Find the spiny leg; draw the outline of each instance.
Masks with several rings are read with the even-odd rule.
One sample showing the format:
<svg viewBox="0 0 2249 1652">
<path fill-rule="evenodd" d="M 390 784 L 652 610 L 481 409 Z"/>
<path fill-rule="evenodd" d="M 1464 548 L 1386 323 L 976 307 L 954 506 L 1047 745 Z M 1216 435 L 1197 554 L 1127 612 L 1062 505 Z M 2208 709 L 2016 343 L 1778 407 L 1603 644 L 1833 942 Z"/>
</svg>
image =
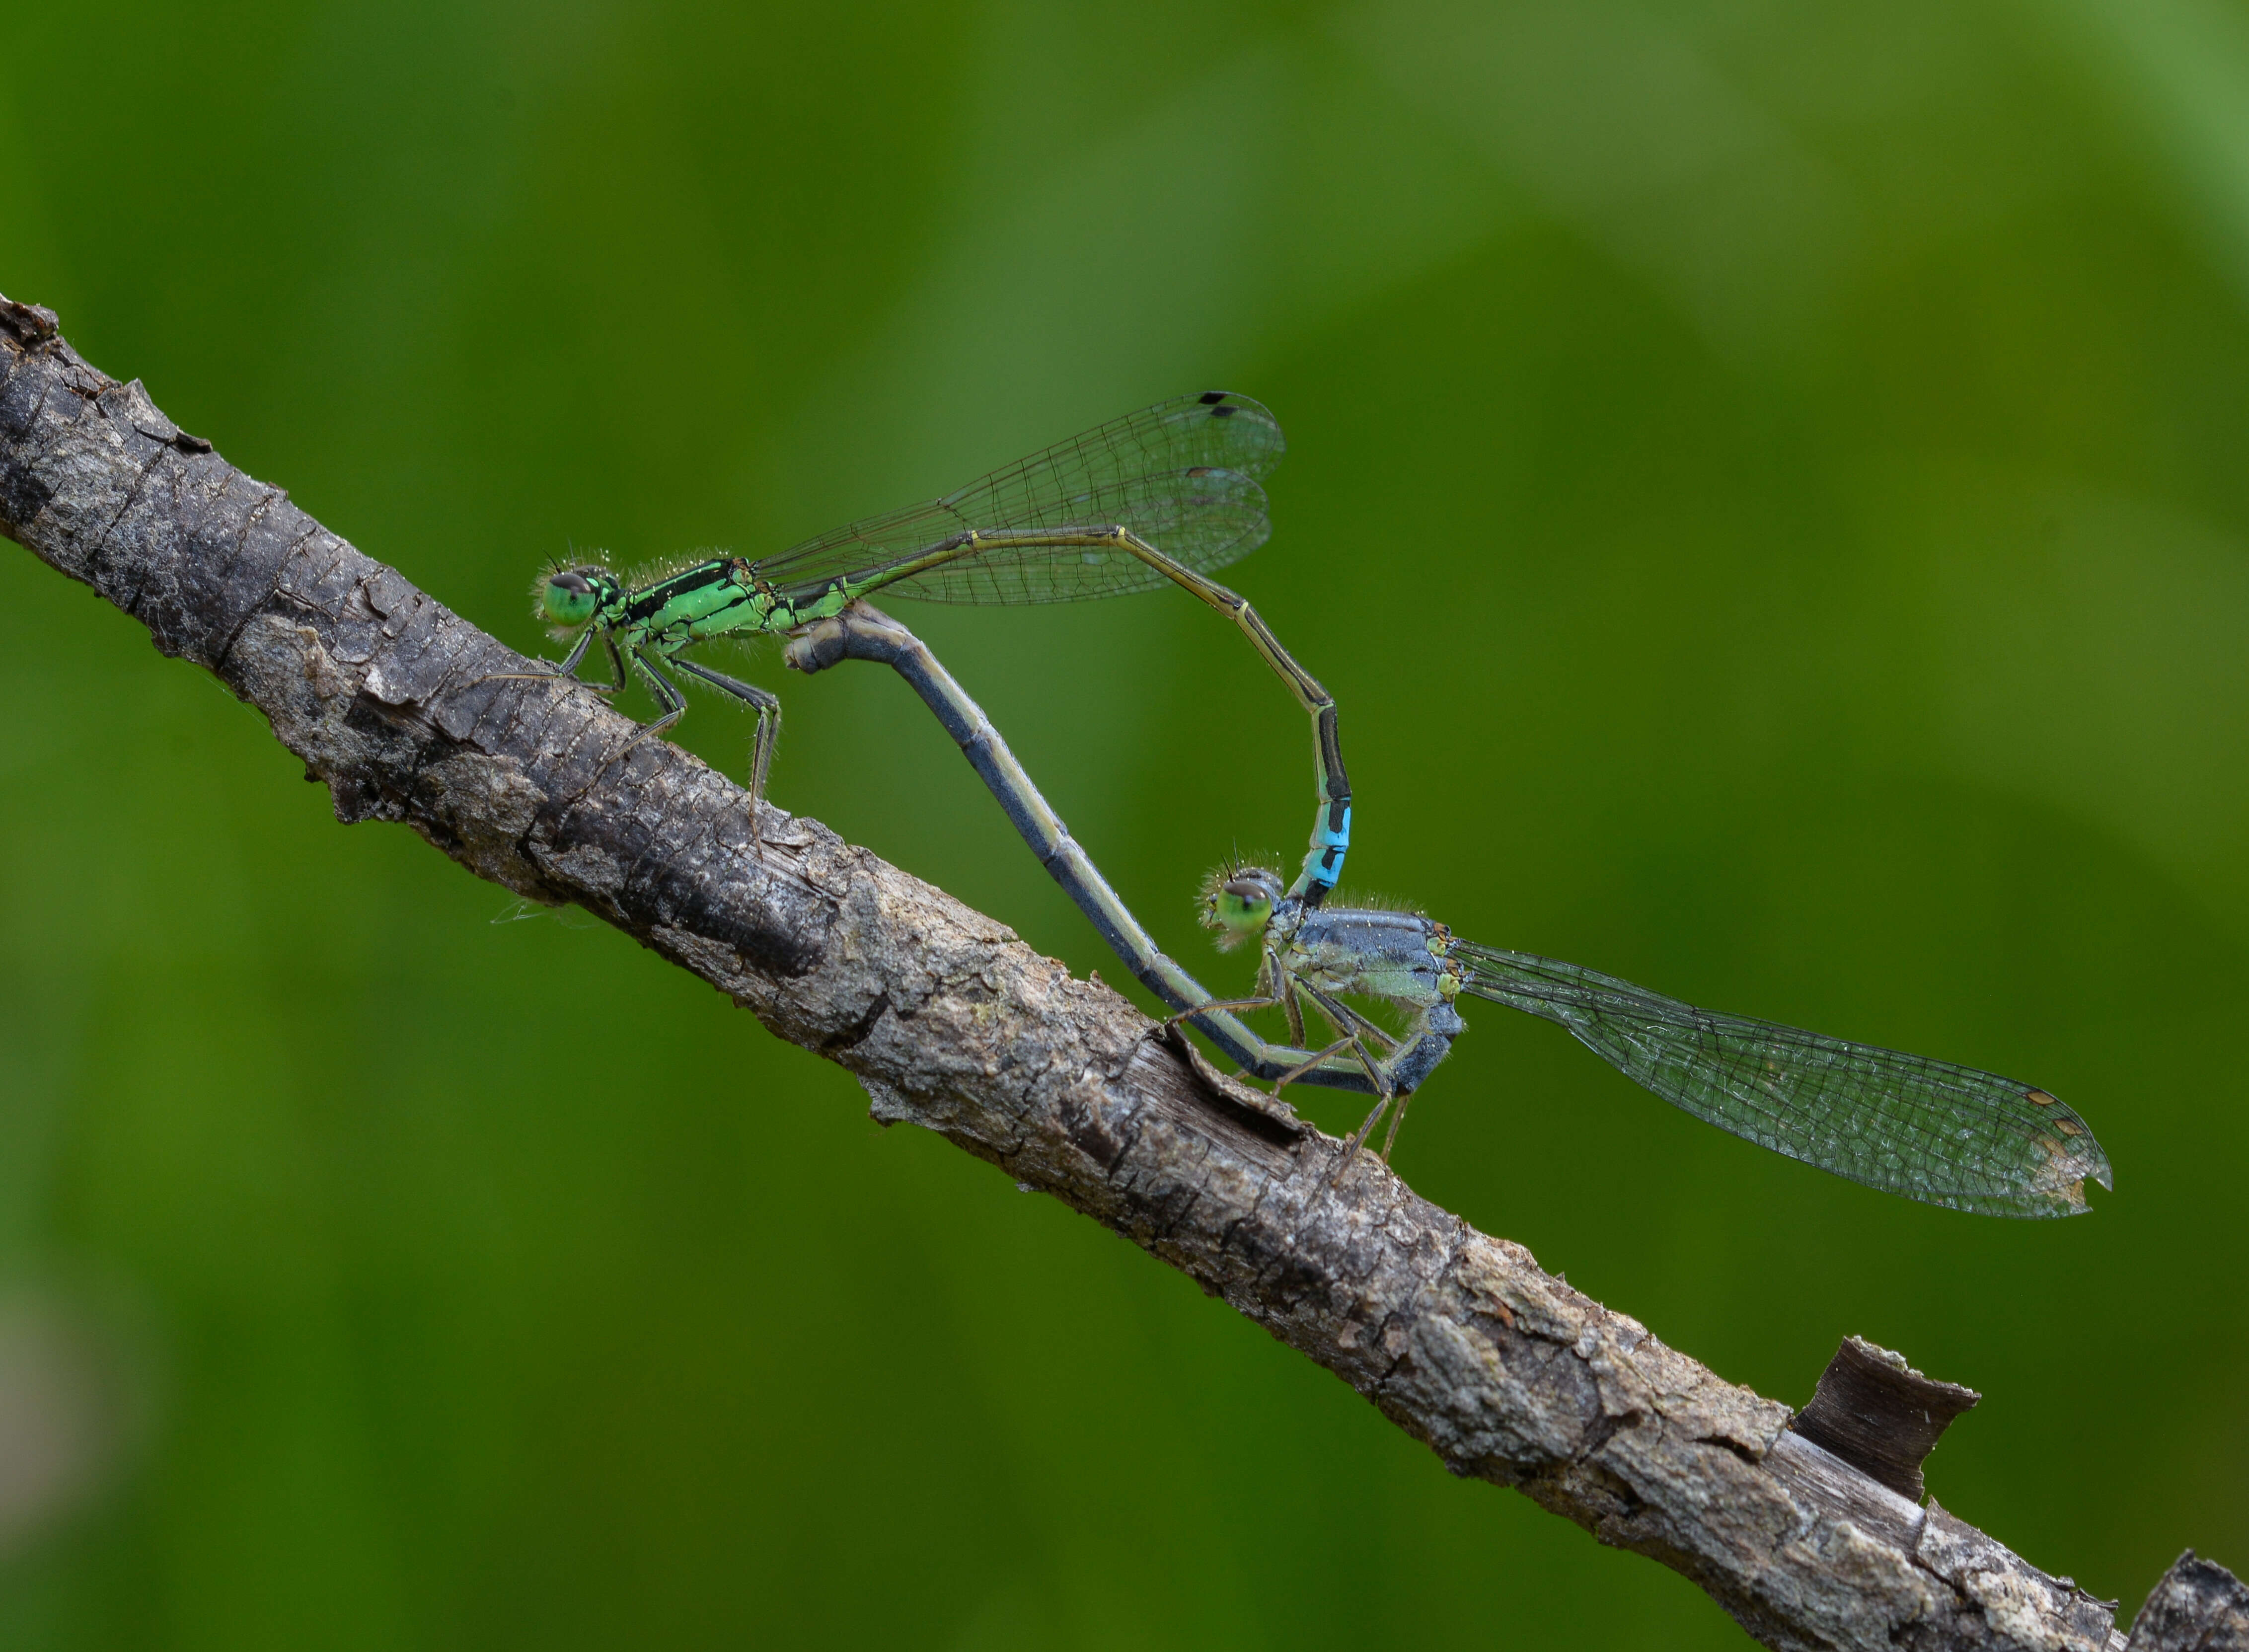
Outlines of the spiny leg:
<svg viewBox="0 0 2249 1652">
<path fill-rule="evenodd" d="M 1387 1087 L 1386 1074 L 1374 1105 L 1365 1116 L 1338 1156 L 1329 1176 L 1330 1185 L 1338 1185 L 1350 1167 L 1353 1164 L 1375 1125 L 1386 1110 L 1403 1102 Z"/>
<path fill-rule="evenodd" d="M 1369 1075 L 1379 1096 L 1387 1096 L 1387 1086 L 1379 1063 L 1365 1048 L 1356 1035 L 1348 1034 L 1320 1050 L 1308 1053 L 1308 1057 L 1282 1073 L 1274 1082 L 1273 1093 L 1277 1097 L 1286 1085 L 1296 1081 L 1330 1058 L 1347 1052 L 1355 1057 Z"/>
<path fill-rule="evenodd" d="M 1340 1036 L 1335 1042 L 1283 1073 L 1275 1083 L 1273 1093 L 1277 1097 L 1284 1087 L 1329 1058 L 1349 1051 L 1367 1073 L 1379 1098 L 1386 1104 L 1393 1091 L 1385 1065 L 1365 1045 L 1360 1029 L 1351 1023 L 1365 1021 L 1340 1002 L 1279 967 L 1276 960 L 1276 968 L 1292 996 L 1299 993 L 1316 1007 Z M 1366 1029 L 1379 1035 L 1381 1029 L 1366 1022 Z"/>
<path fill-rule="evenodd" d="M 1260 970 L 1261 986 L 1279 980 L 1281 987 L 1254 996 L 1214 1001 L 1173 1014 L 1143 1033 L 1142 1039 L 1159 1035 L 1181 1022 L 1210 1011 L 1241 1012 L 1283 1007 L 1288 1013 L 1296 1054 L 1303 1057 L 1276 1078 L 1272 1093 L 1277 1097 L 1284 1087 L 1333 1057 L 1351 1051 L 1367 1072 L 1379 1093 L 1387 1093 L 1382 1063 L 1365 1044 L 1364 1036 L 1370 1034 L 1394 1050 L 1399 1043 L 1373 1022 L 1290 974 L 1269 952 Z M 1318 1052 L 1304 1051 L 1304 1026 L 1299 999 L 1310 1002 L 1339 1036 Z"/>
<path fill-rule="evenodd" d="M 1233 999 L 1214 999 L 1181 1009 L 1146 1026 L 1134 1041 L 1131 1050 L 1136 1053 L 1140 1045 L 1151 1040 L 1163 1037 L 1181 1023 L 1191 1022 L 1201 1027 L 1199 1017 L 1215 1013 L 1228 1014 L 1273 1008 L 1280 1002 L 1267 996 Z"/>
<path fill-rule="evenodd" d="M 1145 1036 L 1166 1031 L 1176 1024 L 1207 1012 L 1219 1011 L 1232 1012 L 1257 1010 L 1277 1007 L 1283 1001 L 1269 996 L 1214 1000 L 1173 1014 L 1157 1022 Z"/>
<path fill-rule="evenodd" d="M 675 685 L 667 679 L 642 650 L 628 645 L 624 650 L 625 656 L 647 683 L 653 695 L 664 708 L 652 721 L 637 726 L 633 734 L 603 763 L 603 768 L 626 754 L 643 739 L 661 733 L 677 722 L 686 710 L 686 701 Z"/>
<path fill-rule="evenodd" d="M 1283 968 L 1269 942 L 1261 959 L 1257 980 L 1259 989 L 1283 1011 L 1292 1047 L 1301 1051 L 1308 1043 L 1305 1019 L 1303 1013 L 1300 984 Z M 1335 1032 L 1345 1030 L 1336 1027 Z"/>
<path fill-rule="evenodd" d="M 581 634 L 562 662 L 547 669 L 530 672 L 486 674 L 467 686 L 472 687 L 495 680 L 544 680 L 573 676 L 589 648 L 597 628 L 590 624 Z M 581 682 L 580 685 L 601 693 L 616 692 L 616 686 Z M 616 643 L 605 631 L 603 636 L 614 658 L 616 655 Z M 618 685 L 622 685 L 623 672 L 620 666 Z"/>
<path fill-rule="evenodd" d="M 760 817 L 772 756 L 776 745 L 781 725 L 781 702 L 776 695 L 758 686 L 740 681 L 681 657 L 673 655 L 669 661 L 673 666 L 743 701 L 753 708 L 756 717 L 751 776 L 753 841 L 759 838 Z"/>
<path fill-rule="evenodd" d="M 1352 1152 L 1363 1146 L 1385 1105 L 1391 1108 L 1388 1127 L 1379 1157 L 1387 1165 L 1413 1091 L 1390 1089 L 1391 1074 L 1400 1055 L 1427 1032 L 1428 1013 L 1425 1009 L 1403 1037 L 1393 1036 L 1347 1004 L 1319 990 L 1297 983 L 1315 1007 L 1341 1031 L 1350 1029 L 1383 1040 L 1392 1054 L 1379 1064 L 1385 1088 L 1381 1102 L 1369 1114 L 1352 1140 Z"/>
<path fill-rule="evenodd" d="M 1355 1033 L 1348 1032 L 1324 1049 L 1314 1052 L 1291 1051 L 1305 1057 L 1276 1076 L 1271 1093 L 1277 1098 L 1287 1085 L 1324 1064 L 1331 1057 L 1348 1053 L 1355 1057 L 1366 1074 L 1378 1096 L 1377 1103 L 1359 1128 L 1331 1180 L 1339 1180 L 1343 1167 L 1348 1166 L 1374 1121 L 1390 1102 L 1391 1092 L 1386 1072 Z M 1273 1000 L 1229 1001 L 1225 1008 L 1271 1007 Z M 1290 988 L 1302 989 L 1292 980 Z"/>
<path fill-rule="evenodd" d="M 780 702 L 772 693 L 677 657 L 667 657 L 668 663 L 750 704 L 759 715 L 753 766 L 753 842 L 761 843 L 760 814 L 764 781 L 773 747 L 773 730 L 777 730 Z M 637 726 L 632 735 L 602 764 L 604 770 L 649 736 L 660 733 L 679 721 L 688 706 L 684 697 L 656 664 L 650 651 L 605 637 L 622 678 L 628 661 L 644 680 L 663 709 L 656 719 Z"/>
<path fill-rule="evenodd" d="M 622 691 L 629 680 L 629 673 L 614 633 L 605 634 L 603 640 L 613 670 L 613 684 L 602 687 L 602 692 L 615 692 Z"/>
<path fill-rule="evenodd" d="M 1354 1034 L 1378 1041 L 1393 1055 L 1404 1041 L 1348 1004 L 1299 981 L 1292 979 L 1292 987 L 1329 1024 L 1331 1031 L 1341 1036 Z"/>
<path fill-rule="evenodd" d="M 1345 1172 L 1353 1162 L 1370 1134 L 1372 1128 L 1386 1109 L 1393 1106 L 1397 1098 L 1393 1095 L 1385 1095 L 1379 1098 L 1375 1105 L 1365 1117 L 1349 1141 L 1331 1177 L 1331 1182 L 1339 1182 Z"/>
<path fill-rule="evenodd" d="M 1392 1148 L 1413 1092 L 1410 1091 L 1398 1092 L 1395 1101 L 1380 1158 L 1386 1165 L 1389 1164 Z"/>
<path fill-rule="evenodd" d="M 1393 1090 L 1388 1061 L 1373 1058 L 1362 1039 L 1368 1035 L 1381 1040 L 1395 1053 L 1407 1043 L 1393 1036 L 1343 1002 L 1292 976 L 1290 983 L 1343 1036 L 1331 1050 L 1338 1052 L 1348 1047 L 1364 1064 L 1377 1084 L 1378 1099 L 1351 1138 L 1331 1179 L 1338 1182 L 1387 1108 L 1390 1120 L 1380 1157 L 1386 1165 L 1412 1092 Z"/>
</svg>

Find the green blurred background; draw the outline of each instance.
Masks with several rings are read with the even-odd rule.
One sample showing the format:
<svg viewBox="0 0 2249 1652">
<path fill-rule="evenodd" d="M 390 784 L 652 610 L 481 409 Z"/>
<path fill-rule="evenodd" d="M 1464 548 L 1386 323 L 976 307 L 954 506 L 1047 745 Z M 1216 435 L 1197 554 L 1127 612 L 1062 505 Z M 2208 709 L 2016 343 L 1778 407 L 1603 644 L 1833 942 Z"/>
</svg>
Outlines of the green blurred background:
<svg viewBox="0 0 2249 1652">
<path fill-rule="evenodd" d="M 1423 903 L 1473 938 L 1562 955 L 1705 1002 L 2024 1075 L 2080 1108 L 2112 1153 L 2120 1187 L 2080 1222 L 2017 1225 L 1908 1205 L 1764 1154 L 1655 1103 L 1552 1029 L 1485 1006 L 1401 1140 L 1408 1180 L 1732 1379 L 1799 1404 L 1840 1336 L 1858 1332 L 1986 1394 L 1929 1464 L 1945 1506 L 2130 1610 L 2183 1545 L 2249 1567 L 2241 993 L 2248 982 L 2249 10 L 2215 0 L 1244 4 L 221 4 L 19 12 L 0 93 L 0 291 L 53 306 L 86 355 L 460 612 L 528 649 L 530 574 L 573 545 L 634 559 L 717 544 L 753 553 L 936 491 L 1126 409 L 1216 384 L 1264 398 L 1291 434 L 1270 542 L 1233 576 L 1338 699 L 1360 806 L 1353 884 Z M 1122 1241 L 922 1133 L 873 1126 L 856 1084 L 605 927 L 532 919 L 395 827 L 341 829 L 258 717 L 89 594 L 10 549 L 0 584 L 0 1643 L 10 1648 L 1740 1646 L 1741 1634 L 1689 1584 L 1439 1464 L 1347 1390 Z M 1235 847 L 1297 855 L 1311 814 L 1303 720 L 1221 619 L 1166 594 L 1074 609 L 899 611 L 930 637 L 1162 940 L 1217 988 L 1246 984 L 1190 921 L 1197 877 Z M 770 650 L 746 668 L 788 703 L 774 791 L 1069 961 L 1118 971 L 899 682 L 872 668 L 786 678 Z M 747 720 L 701 699 L 679 737 L 739 774 Z"/>
</svg>

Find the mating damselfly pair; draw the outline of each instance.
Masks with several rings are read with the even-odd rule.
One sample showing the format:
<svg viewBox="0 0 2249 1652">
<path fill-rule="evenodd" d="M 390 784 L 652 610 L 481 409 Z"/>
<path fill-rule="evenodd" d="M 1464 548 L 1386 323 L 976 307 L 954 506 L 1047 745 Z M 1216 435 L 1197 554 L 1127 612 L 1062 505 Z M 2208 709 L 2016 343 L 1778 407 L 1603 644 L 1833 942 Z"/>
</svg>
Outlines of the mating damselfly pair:
<svg viewBox="0 0 2249 1652">
<path fill-rule="evenodd" d="M 1377 1100 L 1336 1164 L 1341 1175 L 1386 1110 L 1386 1160 L 1406 1104 L 1465 1030 L 1459 1000 L 1481 997 L 1557 1022 L 1628 1077 L 1695 1116 L 1779 1153 L 1874 1187 L 1957 1209 L 2021 1217 L 2083 1211 L 2085 1180 L 2111 1185 L 2108 1161 L 2080 1118 L 2044 1090 L 1976 1070 L 1695 1007 L 1578 966 L 1474 944 L 1420 913 L 1329 904 L 1348 846 L 1351 802 L 1331 696 L 1286 652 L 1246 601 L 1207 575 L 1262 545 L 1270 531 L 1262 481 L 1284 448 L 1277 423 L 1254 400 L 1214 391 L 1158 404 L 1022 460 L 943 498 L 851 524 L 769 558 L 712 557 L 630 581 L 596 562 L 551 568 L 535 589 L 540 617 L 574 643 L 555 674 L 574 674 L 598 637 L 614 668 L 613 692 L 637 676 L 662 708 L 626 745 L 672 725 L 686 706 L 666 666 L 732 697 L 759 714 L 750 776 L 754 800 L 766 786 L 781 706 L 774 694 L 684 657 L 685 650 L 728 637 L 791 635 L 789 663 L 809 671 L 852 657 L 891 663 L 924 696 L 1042 861 L 1145 986 L 1255 1077 L 1370 1092 Z M 1205 887 L 1201 915 L 1226 945 L 1255 944 L 1260 961 L 1254 995 L 1217 998 L 1160 951 L 1068 833 L 980 712 L 911 634 L 863 601 L 875 592 L 949 602 L 1039 603 L 1155 590 L 1168 582 L 1234 617 L 1313 719 L 1319 811 L 1303 868 L 1291 885 L 1262 867 L 1227 867 Z M 1291 1043 L 1269 1043 L 1239 1018 L 1259 1009 L 1283 1015 Z M 1352 998 L 1390 1006 L 1407 1019 L 1393 1034 L 1351 1004 Z M 1306 1011 L 1326 1032 L 1310 1039 Z"/>
</svg>

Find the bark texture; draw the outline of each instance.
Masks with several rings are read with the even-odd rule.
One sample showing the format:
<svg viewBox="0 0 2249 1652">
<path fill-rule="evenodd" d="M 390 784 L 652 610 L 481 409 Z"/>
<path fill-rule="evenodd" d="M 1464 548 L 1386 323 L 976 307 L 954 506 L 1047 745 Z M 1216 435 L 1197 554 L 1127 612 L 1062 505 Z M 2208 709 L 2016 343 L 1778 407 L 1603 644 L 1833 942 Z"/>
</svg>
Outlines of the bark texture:
<svg viewBox="0 0 2249 1652">
<path fill-rule="evenodd" d="M 589 692 L 554 682 L 479 681 L 526 663 L 172 424 L 137 382 L 112 382 L 70 350 L 50 313 L 0 299 L 0 529 L 145 624 L 160 650 L 201 665 L 269 718 L 274 733 L 330 791 L 340 822 L 400 821 L 478 876 L 544 903 L 575 902 L 714 986 L 774 1032 L 855 1074 L 881 1120 L 917 1123 L 1130 1238 L 1352 1386 L 1455 1472 L 1515 1488 L 1606 1542 L 1647 1555 L 1693 1579 L 1759 1641 L 1784 1649 L 2121 1649 L 2111 1610 L 1934 1506 L 1920 1507 L 1789 1429 L 1790 1408 L 1729 1382 L 1540 1269 L 1528 1252 L 1427 1202 L 1370 1158 L 1330 1185 L 1338 1143 L 1144 1033 L 1148 1022 L 1122 997 L 1022 946 L 1008 929 L 804 818 L 769 812 L 760 850 L 741 788 L 660 740 L 623 749 L 634 726 Z"/>
<path fill-rule="evenodd" d="M 2135 1622 L 2130 1641 L 2131 1652 L 2249 1652 L 2249 1589 L 2225 1568 L 2198 1558 L 2190 1550 L 2185 1552 L 2149 1595 Z"/>
</svg>

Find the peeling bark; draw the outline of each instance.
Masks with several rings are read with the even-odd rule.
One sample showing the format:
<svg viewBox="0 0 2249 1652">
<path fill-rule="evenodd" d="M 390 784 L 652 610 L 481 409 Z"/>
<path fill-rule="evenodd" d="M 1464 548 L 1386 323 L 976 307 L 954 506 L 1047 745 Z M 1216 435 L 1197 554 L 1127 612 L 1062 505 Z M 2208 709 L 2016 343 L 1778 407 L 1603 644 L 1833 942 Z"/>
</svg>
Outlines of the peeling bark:
<svg viewBox="0 0 2249 1652">
<path fill-rule="evenodd" d="M 1718 1376 L 1540 1269 L 1529 1253 L 1427 1202 L 1370 1157 L 1331 1185 L 1338 1143 L 1144 1033 L 1149 1023 L 1122 997 L 1024 946 L 1008 929 L 804 818 L 768 811 L 762 849 L 753 840 L 746 793 L 690 754 L 656 740 L 625 747 L 634 726 L 591 693 L 560 683 L 481 680 L 527 664 L 170 423 L 137 382 L 116 383 L 79 359 L 46 312 L 0 299 L 0 529 L 147 625 L 160 650 L 199 664 L 259 711 L 331 795 L 340 821 L 400 821 L 476 874 L 540 903 L 577 903 L 726 994 L 776 1035 L 838 1063 L 861 1080 L 878 1119 L 917 1123 L 1125 1236 L 1351 1384 L 1456 1473 L 1514 1487 L 1608 1543 L 1647 1555 L 1693 1579 L 1753 1635 L 1776 1649 L 2122 1648 L 2110 1610 L 1932 1505 L 1920 1507 L 1788 1428 L 1791 1410 Z"/>
</svg>

